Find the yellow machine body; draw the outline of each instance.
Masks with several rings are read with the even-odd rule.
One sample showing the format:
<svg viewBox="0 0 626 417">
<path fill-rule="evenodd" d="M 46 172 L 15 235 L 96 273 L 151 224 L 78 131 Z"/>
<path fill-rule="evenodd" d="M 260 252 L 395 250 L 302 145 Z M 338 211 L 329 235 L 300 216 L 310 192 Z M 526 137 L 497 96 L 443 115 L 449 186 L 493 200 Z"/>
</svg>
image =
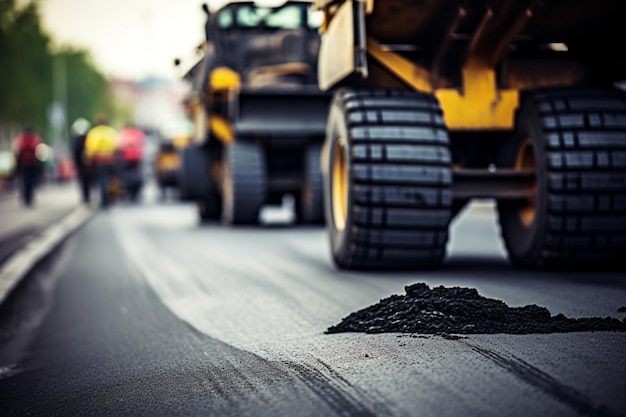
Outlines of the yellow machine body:
<svg viewBox="0 0 626 417">
<path fill-rule="evenodd" d="M 569 4 L 554 1 L 536 2 L 507 0 L 482 2 L 461 2 L 457 0 L 436 0 L 416 2 L 405 0 L 349 0 L 345 1 L 317 0 L 316 7 L 326 13 L 319 62 L 319 82 L 322 89 L 329 89 L 341 85 L 348 79 L 360 78 L 366 86 L 401 88 L 434 93 L 440 101 L 446 123 L 450 130 L 474 130 L 513 129 L 520 89 L 579 84 L 591 75 L 586 62 L 557 56 L 560 47 L 566 55 L 568 40 L 579 41 L 585 30 L 607 39 L 607 47 L 612 41 L 606 33 L 597 33 L 603 22 L 614 21 L 596 2 L 580 0 Z M 554 54 L 541 60 L 535 59 L 507 61 L 508 47 L 513 41 L 533 36 L 542 38 Z M 612 3 L 608 0 L 602 0 L 598 3 Z"/>
</svg>

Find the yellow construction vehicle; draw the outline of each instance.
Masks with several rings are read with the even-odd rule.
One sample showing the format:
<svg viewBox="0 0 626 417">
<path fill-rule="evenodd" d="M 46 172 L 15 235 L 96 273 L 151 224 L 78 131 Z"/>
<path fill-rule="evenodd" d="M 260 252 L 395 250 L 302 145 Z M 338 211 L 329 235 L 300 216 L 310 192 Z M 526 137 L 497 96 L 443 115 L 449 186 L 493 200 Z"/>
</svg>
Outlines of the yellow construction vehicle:
<svg viewBox="0 0 626 417">
<path fill-rule="evenodd" d="M 286 194 L 294 195 L 298 219 L 302 222 L 323 224 L 323 203 L 322 180 L 319 162 L 330 95 L 320 90 L 317 84 L 316 62 L 319 43 L 318 23 L 310 1 L 289 1 L 267 6 L 248 1 L 230 1 L 212 13 L 204 4 L 206 15 L 206 41 L 203 46 L 203 58 L 183 76 L 192 86 L 186 105 L 191 119 L 195 121 L 196 133 L 193 143 L 182 150 L 180 188 L 184 199 L 197 202 L 201 220 L 221 220 L 226 224 L 253 224 L 258 222 L 260 208 L 265 205 L 279 205 Z"/>
<path fill-rule="evenodd" d="M 160 189 L 162 198 L 165 197 L 168 189 L 177 190 L 180 185 L 181 155 L 181 150 L 185 148 L 191 141 L 191 137 L 187 135 L 179 135 L 172 138 L 165 138 L 161 140 L 154 161 L 154 170 L 155 178 Z"/>
<path fill-rule="evenodd" d="M 445 260 L 449 223 L 470 200 L 480 198 L 496 199 L 502 236 L 511 262 L 526 266 L 624 265 L 626 258 L 626 95 L 618 83 L 626 78 L 626 38 L 623 21 L 626 11 L 624 0 L 315 0 L 315 7 L 324 13 L 318 75 L 321 89 L 333 92 L 322 159 L 326 217 L 333 259 L 337 267 L 353 269 L 434 267 Z"/>
</svg>

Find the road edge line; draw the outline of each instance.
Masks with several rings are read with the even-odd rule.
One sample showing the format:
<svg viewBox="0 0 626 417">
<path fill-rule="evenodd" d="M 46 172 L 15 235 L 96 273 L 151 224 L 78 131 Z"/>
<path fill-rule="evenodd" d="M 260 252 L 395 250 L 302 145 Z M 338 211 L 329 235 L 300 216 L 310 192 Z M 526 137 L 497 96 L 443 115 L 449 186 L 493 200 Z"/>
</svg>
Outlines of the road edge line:
<svg viewBox="0 0 626 417">
<path fill-rule="evenodd" d="M 80 206 L 72 211 L 58 222 L 49 227 L 37 238 L 22 248 L 19 249 L 0 266 L 0 306 L 8 299 L 10 294 L 18 285 L 21 280 L 44 258 L 55 249 L 68 237 L 91 218 L 95 213 L 92 209 L 85 206 Z"/>
</svg>

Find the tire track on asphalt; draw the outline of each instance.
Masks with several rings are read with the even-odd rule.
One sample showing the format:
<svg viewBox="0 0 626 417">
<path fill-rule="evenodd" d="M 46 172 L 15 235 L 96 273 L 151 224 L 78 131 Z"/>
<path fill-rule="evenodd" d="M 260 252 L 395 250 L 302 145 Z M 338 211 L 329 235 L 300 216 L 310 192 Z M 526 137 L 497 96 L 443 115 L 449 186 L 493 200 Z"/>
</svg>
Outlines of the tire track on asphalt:
<svg viewBox="0 0 626 417">
<path fill-rule="evenodd" d="M 493 350 L 474 345 L 465 341 L 459 341 L 477 353 L 493 362 L 497 366 L 511 373 L 521 380 L 545 393 L 549 396 L 573 409 L 581 415 L 599 417 L 618 417 L 618 415 L 612 413 L 604 407 L 598 407 L 591 402 L 583 393 L 559 381 L 545 372 L 529 363 L 514 355 L 505 356 Z"/>
<path fill-rule="evenodd" d="M 358 416 L 367 417 L 380 415 L 386 417 L 394 414 L 380 402 L 372 401 L 372 396 L 357 387 L 353 385 L 330 366 L 317 358 L 317 362 L 321 365 L 322 369 L 306 363 L 284 362 L 304 383 L 333 409 L 340 415 L 347 410 L 353 410 Z"/>
<path fill-rule="evenodd" d="M 134 262 L 114 235 L 109 217 L 104 215 L 91 224 L 76 239 L 61 247 L 59 257 L 50 258 L 52 273 L 35 277 L 54 288 L 54 300 L 28 349 L 38 352 L 20 361 L 24 368 L 0 380 L 0 402 L 6 415 L 103 415 L 107 416 L 204 415 L 258 417 L 375 416 L 365 396 L 356 395 L 341 381 L 337 382 L 302 365 L 269 360 L 251 352 L 233 346 L 199 331 L 168 308 L 138 267 L 128 270 L 126 263 Z M 96 242 L 107 242 L 107 250 L 94 255 L 92 244 Z M 157 278 L 167 279 L 169 271 L 157 271 Z"/>
<path fill-rule="evenodd" d="M 202 293 L 203 290 L 188 269 L 174 263 L 166 257 L 155 259 L 153 255 L 158 246 L 152 246 L 153 242 L 126 231 L 123 238 L 117 239 L 127 255 L 127 261 L 153 292 L 160 302 L 171 314 L 198 334 L 214 340 L 235 352 L 242 352 L 242 357 L 253 357 L 256 364 L 256 369 L 249 363 L 237 359 L 232 362 L 240 362 L 228 372 L 229 378 L 223 383 L 244 387 L 250 392 L 260 392 L 260 399 L 263 395 L 263 384 L 267 384 L 268 379 L 284 380 L 303 396 L 302 400 L 319 402 L 318 412 L 327 407 L 334 412 L 329 415 L 346 416 L 371 417 L 379 415 L 393 415 L 391 411 L 384 407 L 381 401 L 373 401 L 371 395 L 354 386 L 328 365 L 316 359 L 320 366 L 305 361 L 297 362 L 293 357 L 289 360 L 279 361 L 266 358 L 257 353 L 232 344 L 198 328 L 190 318 L 181 313 L 167 296 L 169 294 L 172 299 L 183 295 L 187 291 Z M 259 374 L 265 374 L 265 380 L 259 381 Z M 273 402 L 273 398 L 264 398 L 269 403 Z M 218 383 L 213 389 L 221 389 Z"/>
</svg>

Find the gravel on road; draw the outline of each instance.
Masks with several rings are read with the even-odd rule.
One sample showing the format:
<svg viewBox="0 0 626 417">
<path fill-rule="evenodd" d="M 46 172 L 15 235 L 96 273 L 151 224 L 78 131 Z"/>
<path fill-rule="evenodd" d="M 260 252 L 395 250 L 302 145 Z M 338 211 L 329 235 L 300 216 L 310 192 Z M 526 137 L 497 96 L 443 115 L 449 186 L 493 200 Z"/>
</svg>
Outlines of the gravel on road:
<svg viewBox="0 0 626 417">
<path fill-rule="evenodd" d="M 438 286 L 432 289 L 424 283 L 417 283 L 405 287 L 406 295 L 392 295 L 376 304 L 350 314 L 338 324 L 330 327 L 326 330 L 327 334 L 347 332 L 384 333 L 390 332 L 432 334 L 493 334 L 497 333 L 518 334 L 579 332 L 586 331 L 626 331 L 626 321 L 611 317 L 568 318 L 562 314 L 551 315 L 548 309 L 533 304 L 520 307 L 510 307 L 500 300 L 487 298 L 480 295 L 476 289 L 470 288 Z"/>
</svg>

